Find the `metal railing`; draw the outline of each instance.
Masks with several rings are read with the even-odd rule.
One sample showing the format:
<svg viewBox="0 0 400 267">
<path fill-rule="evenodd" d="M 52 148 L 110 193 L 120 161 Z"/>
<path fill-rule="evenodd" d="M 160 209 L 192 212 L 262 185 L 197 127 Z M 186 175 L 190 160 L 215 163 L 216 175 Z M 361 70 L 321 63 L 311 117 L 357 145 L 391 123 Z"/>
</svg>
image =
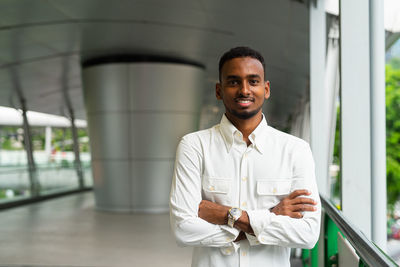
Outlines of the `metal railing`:
<svg viewBox="0 0 400 267">
<path fill-rule="evenodd" d="M 338 233 L 341 233 L 354 249 L 358 256 L 359 257 L 358 266 L 381 267 L 392 267 L 399 266 L 393 260 L 371 241 L 355 226 L 343 215 L 341 211 L 336 208 L 328 199 L 323 196 L 320 196 L 323 209 L 325 215 L 324 224 L 321 229 L 321 233 L 324 237 L 324 258 L 323 262 L 325 267 L 332 266 L 339 266 L 338 241 Z M 310 251 L 303 251 L 303 266 L 318 266 L 319 244 L 318 244 Z"/>
</svg>

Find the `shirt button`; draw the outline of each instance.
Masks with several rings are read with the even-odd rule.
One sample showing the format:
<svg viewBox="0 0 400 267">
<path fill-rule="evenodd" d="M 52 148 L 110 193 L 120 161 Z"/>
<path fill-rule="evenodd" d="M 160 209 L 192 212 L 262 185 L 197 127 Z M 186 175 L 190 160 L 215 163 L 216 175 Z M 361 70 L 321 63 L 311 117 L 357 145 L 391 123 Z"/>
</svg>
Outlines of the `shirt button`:
<svg viewBox="0 0 400 267">
<path fill-rule="evenodd" d="M 247 202 L 242 202 L 242 206 L 245 207 L 247 206 Z"/>
<path fill-rule="evenodd" d="M 242 256 L 247 256 L 247 252 L 243 251 L 245 252 L 242 252 Z"/>
<path fill-rule="evenodd" d="M 215 190 L 214 186 L 209 186 L 209 190 L 214 191 Z"/>
<path fill-rule="evenodd" d="M 243 177 L 242 180 L 244 182 L 248 181 L 247 180 L 247 177 Z"/>
<path fill-rule="evenodd" d="M 247 158 L 247 153 L 246 153 L 242 156 L 245 158 Z"/>
<path fill-rule="evenodd" d="M 273 188 L 272 191 L 274 194 L 278 191 L 277 190 L 276 188 Z"/>
</svg>

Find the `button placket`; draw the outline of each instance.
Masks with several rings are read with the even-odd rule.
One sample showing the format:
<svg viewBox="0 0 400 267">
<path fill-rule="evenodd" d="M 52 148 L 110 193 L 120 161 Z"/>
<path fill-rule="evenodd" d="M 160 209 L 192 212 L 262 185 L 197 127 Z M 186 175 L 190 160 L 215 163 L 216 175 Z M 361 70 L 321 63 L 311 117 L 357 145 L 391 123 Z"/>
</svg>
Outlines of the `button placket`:
<svg viewBox="0 0 400 267">
<path fill-rule="evenodd" d="M 250 261 L 249 252 L 249 245 L 248 241 L 244 242 L 241 242 L 240 251 L 240 266 L 249 266 Z"/>
</svg>

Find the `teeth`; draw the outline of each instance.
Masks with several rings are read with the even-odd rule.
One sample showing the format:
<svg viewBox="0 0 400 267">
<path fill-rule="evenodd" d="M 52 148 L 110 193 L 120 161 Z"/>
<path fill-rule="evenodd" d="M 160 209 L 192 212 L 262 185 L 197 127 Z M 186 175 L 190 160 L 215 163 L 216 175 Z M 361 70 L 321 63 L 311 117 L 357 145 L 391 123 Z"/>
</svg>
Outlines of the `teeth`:
<svg viewBox="0 0 400 267">
<path fill-rule="evenodd" d="M 239 103 L 249 103 L 252 101 L 248 100 L 238 100 Z"/>
</svg>

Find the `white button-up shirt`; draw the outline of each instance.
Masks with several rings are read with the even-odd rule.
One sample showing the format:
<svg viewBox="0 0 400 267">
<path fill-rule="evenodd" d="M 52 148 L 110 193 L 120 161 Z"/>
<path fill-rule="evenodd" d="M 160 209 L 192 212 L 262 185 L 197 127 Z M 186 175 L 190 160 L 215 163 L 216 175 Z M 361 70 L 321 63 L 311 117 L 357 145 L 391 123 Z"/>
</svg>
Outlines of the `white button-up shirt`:
<svg viewBox="0 0 400 267">
<path fill-rule="evenodd" d="M 176 159 L 170 199 L 171 226 L 179 245 L 194 246 L 192 266 L 252 266 L 274 266 L 279 267 L 290 266 L 290 247 L 312 248 L 318 239 L 320 226 L 321 207 L 315 178 L 314 163 L 309 145 L 305 141 L 277 130 L 267 125 L 264 116 L 261 122 L 249 137 L 251 143 L 248 147 L 241 133 L 224 115 L 220 123 L 212 128 L 189 134 L 183 137 L 177 149 Z M 203 199 L 224 205 L 238 207 L 247 211 L 255 236 L 246 234 L 247 240 L 234 242 L 239 233 L 238 229 L 223 225 L 212 224 L 198 217 L 198 206 Z M 304 213 L 303 218 L 299 219 L 274 214 L 269 210 L 296 189 L 308 189 L 311 193 L 310 197 L 317 201 L 317 211 Z"/>
</svg>

